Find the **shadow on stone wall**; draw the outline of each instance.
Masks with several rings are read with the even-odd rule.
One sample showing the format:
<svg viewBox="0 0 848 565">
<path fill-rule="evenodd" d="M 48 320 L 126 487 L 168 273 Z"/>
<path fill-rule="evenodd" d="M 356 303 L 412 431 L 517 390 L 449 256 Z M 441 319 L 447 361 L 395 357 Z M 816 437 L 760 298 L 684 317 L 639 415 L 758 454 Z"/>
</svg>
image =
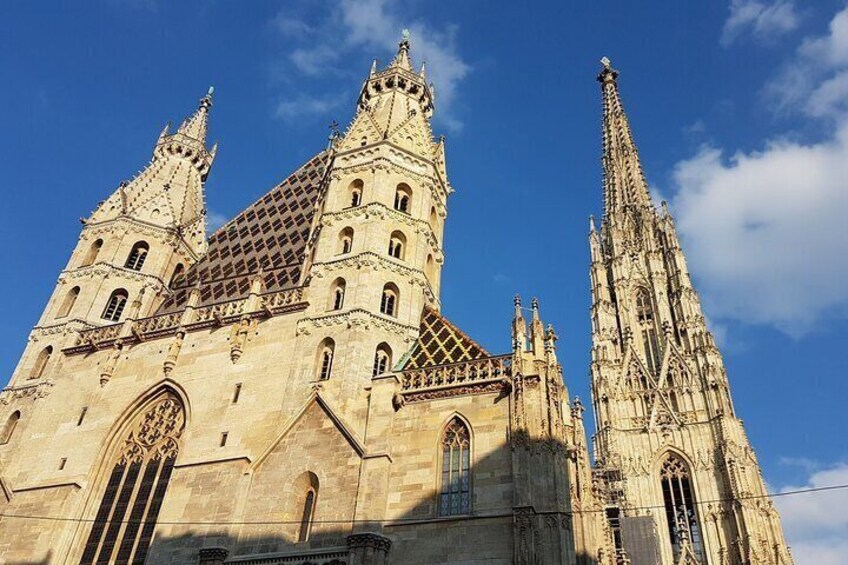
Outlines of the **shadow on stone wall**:
<svg viewBox="0 0 848 565">
<path fill-rule="evenodd" d="M 211 525 L 188 525 L 171 528 L 181 532 L 167 536 L 157 535 L 150 548 L 146 564 L 184 564 L 217 565 L 224 563 L 307 565 L 374 565 L 455 563 L 460 564 L 515 565 L 598 565 L 595 556 L 581 555 L 569 562 L 558 557 L 557 544 L 543 541 L 570 534 L 565 516 L 551 511 L 550 500 L 536 501 L 535 511 L 524 505 L 524 515 L 530 518 L 525 524 L 525 540 L 531 540 L 520 553 L 524 558 L 516 558 L 513 536 L 518 527 L 513 505 L 506 501 L 501 511 L 453 519 L 439 519 L 436 493 L 417 505 L 403 517 L 388 524 L 321 524 L 321 504 L 333 505 L 332 494 L 322 490 L 316 513 L 316 521 L 308 542 L 296 543 L 291 541 L 291 525 L 280 525 L 280 535 L 267 535 L 269 524 L 260 522 L 271 519 L 264 516 L 245 516 L 240 520 L 259 523 L 229 526 Z M 546 443 L 515 448 L 525 450 L 528 458 L 545 457 L 548 462 L 566 453 L 564 446 Z M 475 462 L 475 469 L 487 469 L 487 459 L 504 460 L 505 450 L 512 457 L 512 448 L 505 444 L 499 451 Z M 262 534 L 251 535 L 251 529 L 261 530 Z M 486 483 L 478 479 L 474 486 Z"/>
</svg>

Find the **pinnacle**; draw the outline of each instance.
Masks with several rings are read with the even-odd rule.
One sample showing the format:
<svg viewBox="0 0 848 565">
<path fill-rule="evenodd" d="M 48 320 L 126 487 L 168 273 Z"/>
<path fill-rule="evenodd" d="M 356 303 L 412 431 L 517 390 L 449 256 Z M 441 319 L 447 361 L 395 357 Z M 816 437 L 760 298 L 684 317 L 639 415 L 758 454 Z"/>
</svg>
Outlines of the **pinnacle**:
<svg viewBox="0 0 848 565">
<path fill-rule="evenodd" d="M 205 96 L 200 99 L 198 108 L 194 114 L 183 122 L 177 131 L 183 134 L 198 141 L 205 142 L 208 125 L 208 117 L 209 111 L 213 104 L 213 97 L 214 87 L 210 86 Z"/>
<path fill-rule="evenodd" d="M 408 29 L 404 29 L 402 33 L 402 38 L 398 45 L 398 51 L 395 57 L 389 66 L 392 67 L 399 67 L 409 71 L 413 71 L 413 67 L 409 56 L 410 42 L 410 34 Z"/>
</svg>

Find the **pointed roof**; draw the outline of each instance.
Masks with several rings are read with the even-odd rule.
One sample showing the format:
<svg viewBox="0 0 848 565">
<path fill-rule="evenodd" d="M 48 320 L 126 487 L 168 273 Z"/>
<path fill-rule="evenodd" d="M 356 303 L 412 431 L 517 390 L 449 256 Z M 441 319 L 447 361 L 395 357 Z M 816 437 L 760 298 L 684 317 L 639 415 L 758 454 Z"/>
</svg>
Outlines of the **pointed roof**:
<svg viewBox="0 0 848 565">
<path fill-rule="evenodd" d="M 196 287 L 200 289 L 200 305 L 204 305 L 248 297 L 253 276 L 261 273 L 266 291 L 271 292 L 299 286 L 306 256 L 306 250 L 311 231 L 317 200 L 324 183 L 329 156 L 325 150 L 315 156 L 257 201 L 220 228 L 209 238 L 207 252 L 172 287 L 173 294 L 161 305 L 159 313 L 178 311 L 184 307 L 192 290 Z"/>
<path fill-rule="evenodd" d="M 208 117 L 209 111 L 212 106 L 212 95 L 215 88 L 210 86 L 206 95 L 200 100 L 198 108 L 193 115 L 183 121 L 178 130 L 179 133 L 196 140 L 205 143 L 208 125 Z"/>
<path fill-rule="evenodd" d="M 412 72 L 413 68 L 409 55 L 410 44 L 409 37 L 410 37 L 409 30 L 403 29 L 402 38 L 398 45 L 398 51 L 388 68 L 400 68 Z"/>
<path fill-rule="evenodd" d="M 617 83 L 618 71 L 613 68 L 609 59 L 605 57 L 601 60 L 603 67 L 597 78 L 601 85 L 603 100 L 603 152 L 602 161 L 604 174 L 605 218 L 628 209 L 651 207 L 651 201 L 636 147 L 627 117 L 624 111 Z"/>
<path fill-rule="evenodd" d="M 406 361 L 403 365 L 403 370 L 415 369 L 424 367 L 462 362 L 491 356 L 488 352 L 433 308 L 425 306 L 422 313 L 418 338 L 408 354 Z"/>
</svg>

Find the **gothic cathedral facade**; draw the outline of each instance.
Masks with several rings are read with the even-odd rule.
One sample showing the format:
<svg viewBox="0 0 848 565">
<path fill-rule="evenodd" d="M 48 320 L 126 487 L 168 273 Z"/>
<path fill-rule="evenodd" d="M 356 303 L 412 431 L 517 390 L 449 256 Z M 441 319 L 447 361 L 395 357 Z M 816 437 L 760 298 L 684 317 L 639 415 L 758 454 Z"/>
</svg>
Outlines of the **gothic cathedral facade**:
<svg viewBox="0 0 848 565">
<path fill-rule="evenodd" d="M 423 69 L 413 70 L 406 37 L 388 67 L 373 66 L 362 87 L 349 129 L 207 239 L 204 185 L 217 153 L 206 141 L 213 91 L 175 131 L 164 127 L 148 166 L 104 200 L 84 222 L 79 239 L 0 401 L 0 563 L 87 564 L 241 564 L 346 565 L 514 563 L 518 565 L 791 564 L 792 560 L 751 448 L 733 408 L 721 357 L 707 329 L 668 210 L 652 206 L 619 96 L 616 73 L 607 62 L 599 77 L 603 95 L 605 211 L 600 229 L 591 228 L 592 328 L 592 391 L 597 433 L 591 457 L 579 399 L 570 398 L 556 354 L 556 332 L 543 324 L 536 299 L 526 309 L 516 297 L 511 352 L 491 354 L 447 319 L 440 306 L 443 231 L 449 195 L 444 139 L 433 136 L 434 93 Z"/>
</svg>

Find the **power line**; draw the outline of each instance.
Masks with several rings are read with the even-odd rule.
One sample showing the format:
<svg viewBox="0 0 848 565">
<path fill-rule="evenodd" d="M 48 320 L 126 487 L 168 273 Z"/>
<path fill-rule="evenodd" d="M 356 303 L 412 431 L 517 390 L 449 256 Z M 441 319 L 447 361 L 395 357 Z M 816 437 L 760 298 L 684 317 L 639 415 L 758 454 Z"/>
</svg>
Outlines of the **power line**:
<svg viewBox="0 0 848 565">
<path fill-rule="evenodd" d="M 177 521 L 123 520 L 119 521 L 78 518 L 0 513 L 0 518 L 12 518 L 62 522 L 93 523 L 147 524 L 152 522 L 159 525 L 216 526 L 275 525 L 282 525 L 301 524 L 302 520 L 262 521 Z M 848 489 L 848 484 L 841 484 L 788 491 L 778 493 L 702 501 L 696 501 L 697 505 L 711 504 L 731 501 L 770 498 L 837 490 Z M 376 524 L 401 524 L 407 522 L 421 522 L 422 518 L 400 518 L 391 520 L 313 520 L 312 524 L 355 524 L 359 523 Z M 565 512 L 563 514 L 584 514 L 605 512 L 605 509 L 582 509 Z M 664 505 L 627 507 L 626 510 L 640 510 L 665 509 Z M 507 513 L 472 516 L 470 518 L 487 518 L 512 517 L 512 512 Z M 545 511 L 537 513 L 540 515 L 551 514 L 560 512 Z"/>
</svg>

